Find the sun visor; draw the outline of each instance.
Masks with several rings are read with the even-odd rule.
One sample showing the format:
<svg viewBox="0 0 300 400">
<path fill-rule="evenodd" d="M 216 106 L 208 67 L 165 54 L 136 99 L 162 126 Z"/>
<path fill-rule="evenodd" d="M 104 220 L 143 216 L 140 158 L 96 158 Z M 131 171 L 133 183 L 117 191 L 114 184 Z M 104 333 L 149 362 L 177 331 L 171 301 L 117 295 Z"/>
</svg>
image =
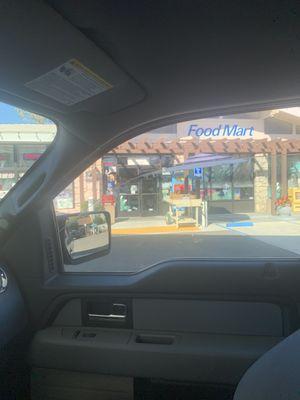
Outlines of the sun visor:
<svg viewBox="0 0 300 400">
<path fill-rule="evenodd" d="M 82 111 L 95 112 L 99 115 L 108 114 L 129 106 L 138 102 L 144 97 L 144 93 L 138 84 L 116 65 L 109 56 L 51 8 L 44 3 L 27 1 L 21 2 L 13 0 L 3 7 L 0 18 L 2 29 L 8 33 L 0 38 L 1 55 L 5 54 L 0 65 L 0 89 L 61 113 L 69 113 Z"/>
</svg>

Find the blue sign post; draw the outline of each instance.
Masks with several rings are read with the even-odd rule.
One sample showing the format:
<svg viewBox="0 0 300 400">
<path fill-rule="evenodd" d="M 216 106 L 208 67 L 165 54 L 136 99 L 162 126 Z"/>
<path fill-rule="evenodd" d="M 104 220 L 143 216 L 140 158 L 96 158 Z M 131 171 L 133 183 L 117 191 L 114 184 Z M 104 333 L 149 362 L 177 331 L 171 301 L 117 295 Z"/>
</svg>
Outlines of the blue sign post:
<svg viewBox="0 0 300 400">
<path fill-rule="evenodd" d="M 194 170 L 194 176 L 197 177 L 202 177 L 203 172 L 203 168 L 201 167 L 195 167 Z"/>
</svg>

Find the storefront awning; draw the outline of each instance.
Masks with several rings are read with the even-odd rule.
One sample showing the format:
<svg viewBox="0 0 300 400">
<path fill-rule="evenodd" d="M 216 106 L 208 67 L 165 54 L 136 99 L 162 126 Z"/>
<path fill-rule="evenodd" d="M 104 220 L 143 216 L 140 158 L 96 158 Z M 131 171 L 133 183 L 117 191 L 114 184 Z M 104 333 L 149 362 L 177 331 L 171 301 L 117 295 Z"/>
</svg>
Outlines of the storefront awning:
<svg viewBox="0 0 300 400">
<path fill-rule="evenodd" d="M 175 172 L 185 170 L 189 170 L 199 167 L 203 167 L 202 168 L 218 166 L 218 165 L 235 164 L 243 163 L 248 161 L 248 158 L 241 158 L 233 157 L 229 155 L 209 154 L 202 153 L 188 158 L 185 162 L 165 169 L 170 172 Z"/>
</svg>

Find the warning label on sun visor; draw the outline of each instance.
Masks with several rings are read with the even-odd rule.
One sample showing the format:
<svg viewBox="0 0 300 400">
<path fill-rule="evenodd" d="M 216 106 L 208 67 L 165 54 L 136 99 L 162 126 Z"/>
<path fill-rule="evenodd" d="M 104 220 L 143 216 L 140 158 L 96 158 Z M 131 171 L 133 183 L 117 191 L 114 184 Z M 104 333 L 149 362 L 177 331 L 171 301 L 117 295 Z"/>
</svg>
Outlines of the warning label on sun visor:
<svg viewBox="0 0 300 400">
<path fill-rule="evenodd" d="M 51 71 L 25 84 L 25 86 L 31 89 L 55 100 L 63 104 L 70 106 L 92 97 L 112 88 L 112 85 L 107 82 L 101 77 L 86 67 L 75 59 L 72 59 L 63 64 Z"/>
</svg>

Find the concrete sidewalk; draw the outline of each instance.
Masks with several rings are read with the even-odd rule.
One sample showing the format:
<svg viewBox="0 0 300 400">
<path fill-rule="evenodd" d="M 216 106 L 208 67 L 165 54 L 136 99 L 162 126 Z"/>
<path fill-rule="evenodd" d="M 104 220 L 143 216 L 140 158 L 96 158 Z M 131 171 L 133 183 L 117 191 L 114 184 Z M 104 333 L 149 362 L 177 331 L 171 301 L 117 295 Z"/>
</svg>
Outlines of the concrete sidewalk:
<svg viewBox="0 0 300 400">
<path fill-rule="evenodd" d="M 194 226 L 190 226 L 182 227 L 178 228 L 175 224 L 167 224 L 164 216 L 151 216 L 149 217 L 141 217 L 121 218 L 117 220 L 115 224 L 112 225 L 112 235 L 124 235 L 153 234 L 173 233 L 180 232 L 199 232 L 199 228 Z"/>
<path fill-rule="evenodd" d="M 211 223 L 207 228 L 203 229 L 201 227 L 191 226 L 183 226 L 177 227 L 176 224 L 167 224 L 164 216 L 156 216 L 152 217 L 134 217 L 126 219 L 119 219 L 116 223 L 112 225 L 112 235 L 126 235 L 163 234 L 190 233 L 220 232 L 224 232 L 225 228 L 217 224 Z"/>
</svg>

